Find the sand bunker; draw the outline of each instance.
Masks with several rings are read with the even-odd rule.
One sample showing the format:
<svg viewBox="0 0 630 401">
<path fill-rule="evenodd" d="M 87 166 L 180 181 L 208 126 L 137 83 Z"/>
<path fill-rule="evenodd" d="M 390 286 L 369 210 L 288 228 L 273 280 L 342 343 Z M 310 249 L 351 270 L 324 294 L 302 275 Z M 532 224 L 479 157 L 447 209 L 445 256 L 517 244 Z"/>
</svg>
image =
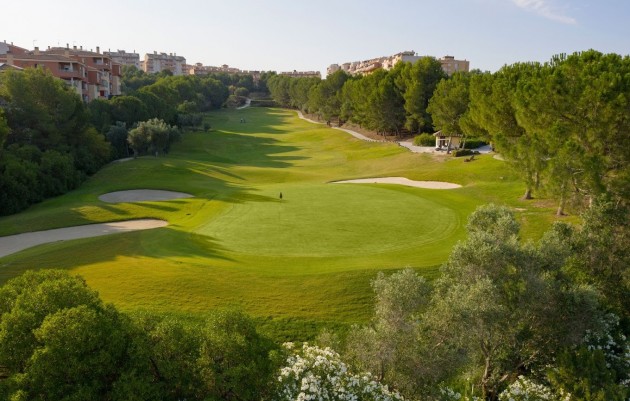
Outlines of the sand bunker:
<svg viewBox="0 0 630 401">
<path fill-rule="evenodd" d="M 140 230 L 144 230 L 163 227 L 169 224 L 166 221 L 154 219 L 139 219 L 126 221 L 86 225 L 33 232 L 1 237 L 0 238 L 0 257 L 15 253 L 28 248 L 46 243 L 107 235 L 112 234 Z"/>
<path fill-rule="evenodd" d="M 109 203 L 137 202 L 150 201 L 162 201 L 192 197 L 194 196 L 186 193 L 160 190 L 140 189 L 132 190 L 118 191 L 104 194 L 99 196 L 99 200 Z"/>
<path fill-rule="evenodd" d="M 351 180 L 339 181 L 331 182 L 334 183 L 377 183 L 396 184 L 409 186 L 430 189 L 451 189 L 460 188 L 461 185 L 452 183 L 435 181 L 416 181 L 401 177 L 382 177 L 380 178 L 371 178 Z"/>
</svg>

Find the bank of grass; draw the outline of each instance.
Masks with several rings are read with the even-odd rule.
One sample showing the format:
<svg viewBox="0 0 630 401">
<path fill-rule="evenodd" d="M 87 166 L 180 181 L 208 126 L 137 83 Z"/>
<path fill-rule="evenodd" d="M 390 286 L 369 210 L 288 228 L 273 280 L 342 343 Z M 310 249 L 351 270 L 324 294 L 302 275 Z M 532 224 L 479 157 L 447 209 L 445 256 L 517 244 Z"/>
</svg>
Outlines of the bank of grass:
<svg viewBox="0 0 630 401">
<path fill-rule="evenodd" d="M 167 157 L 146 157 L 107 166 L 76 191 L 42 203 L 22 213 L 0 219 L 0 235 L 97 222 L 153 217 L 166 220 L 171 224 L 166 228 L 45 245 L 0 259 L 0 278 L 3 282 L 27 269 L 56 267 L 82 275 L 106 300 L 127 311 L 142 310 L 199 318 L 214 308 L 237 307 L 252 315 L 276 339 L 309 339 L 322 327 L 341 328 L 370 319 L 372 300 L 370 281 L 379 270 L 391 270 L 411 266 L 431 279 L 437 275 L 437 266 L 446 260 L 453 245 L 464 237 L 464 226 L 468 215 L 480 204 L 495 202 L 519 208 L 527 237 L 537 238 L 554 216 L 550 207 L 518 200 L 524 188 L 502 162 L 483 155 L 468 164 L 459 159 L 412 153 L 395 144 L 364 142 L 338 131 L 299 120 L 293 111 L 258 108 L 210 113 L 206 118 L 213 128 L 211 132 L 187 133 Z M 98 200 L 99 194 L 133 188 L 166 189 L 194 194 L 194 198 L 157 202 L 107 204 Z M 417 180 L 447 181 L 464 185 L 457 190 L 431 190 L 384 184 L 328 184 L 332 181 L 379 176 L 402 176 Z"/>
</svg>

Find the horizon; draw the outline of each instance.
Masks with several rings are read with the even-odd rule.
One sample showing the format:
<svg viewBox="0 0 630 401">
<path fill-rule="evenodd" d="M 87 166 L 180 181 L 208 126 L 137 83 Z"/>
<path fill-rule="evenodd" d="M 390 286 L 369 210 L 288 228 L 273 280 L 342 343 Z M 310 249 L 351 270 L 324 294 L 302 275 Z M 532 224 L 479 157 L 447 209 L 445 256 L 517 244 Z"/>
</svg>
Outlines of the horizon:
<svg viewBox="0 0 630 401">
<path fill-rule="evenodd" d="M 494 72 L 504 65 L 528 61 L 544 62 L 561 53 L 569 54 L 590 49 L 623 55 L 630 54 L 630 26 L 625 22 L 630 15 L 630 5 L 621 0 L 606 0 L 594 4 L 586 0 L 454 0 L 447 3 L 436 0 L 426 0 L 419 4 L 406 0 L 364 6 L 354 0 L 338 4 L 330 0 L 322 0 L 317 5 L 295 4 L 286 0 L 272 0 L 264 3 L 250 0 L 229 4 L 193 0 L 185 10 L 163 0 L 157 0 L 147 7 L 138 1 L 111 0 L 111 6 L 96 13 L 94 18 L 69 19 L 64 1 L 49 3 L 42 0 L 34 0 L 28 3 L 11 3 L 4 6 L 7 15 L 19 18 L 7 18 L 3 23 L 3 41 L 28 49 L 66 46 L 105 51 L 125 50 L 138 53 L 142 61 L 145 53 L 172 53 L 186 58 L 187 64 L 200 63 L 211 66 L 227 65 L 243 70 L 274 71 L 320 71 L 325 78 L 327 66 L 391 55 L 404 51 L 415 51 L 418 55 L 439 58 L 447 55 L 470 62 L 470 69 Z M 27 13 L 30 21 L 27 28 L 19 16 Z"/>
</svg>

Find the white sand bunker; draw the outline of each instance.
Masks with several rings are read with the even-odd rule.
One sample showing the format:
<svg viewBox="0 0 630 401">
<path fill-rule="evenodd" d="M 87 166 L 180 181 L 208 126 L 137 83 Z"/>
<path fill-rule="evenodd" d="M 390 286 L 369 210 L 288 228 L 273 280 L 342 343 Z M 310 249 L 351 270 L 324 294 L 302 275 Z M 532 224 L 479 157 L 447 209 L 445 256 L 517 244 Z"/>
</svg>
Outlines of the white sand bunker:
<svg viewBox="0 0 630 401">
<path fill-rule="evenodd" d="M 161 190 L 138 189 L 136 190 L 130 190 L 111 192 L 99 196 L 99 200 L 109 203 L 137 202 L 148 201 L 163 201 L 176 199 L 189 198 L 194 196 L 186 193 Z"/>
<path fill-rule="evenodd" d="M 331 183 L 377 183 L 396 184 L 409 186 L 430 189 L 451 189 L 460 188 L 461 185 L 452 183 L 436 181 L 416 181 L 401 177 L 383 177 L 379 178 L 371 178 L 337 181 Z"/>
<path fill-rule="evenodd" d="M 15 253 L 28 248 L 46 243 L 107 235 L 112 234 L 140 230 L 144 230 L 162 227 L 169 225 L 166 221 L 154 219 L 140 219 L 126 221 L 85 225 L 19 234 L 2 237 L 0 237 L 0 257 Z"/>
</svg>

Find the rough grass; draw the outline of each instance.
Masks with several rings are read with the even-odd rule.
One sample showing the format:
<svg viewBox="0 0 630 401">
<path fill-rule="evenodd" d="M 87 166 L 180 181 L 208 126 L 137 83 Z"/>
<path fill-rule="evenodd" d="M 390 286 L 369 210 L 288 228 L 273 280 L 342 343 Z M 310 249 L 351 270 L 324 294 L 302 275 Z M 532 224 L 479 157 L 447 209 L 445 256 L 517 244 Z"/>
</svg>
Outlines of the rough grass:
<svg viewBox="0 0 630 401">
<path fill-rule="evenodd" d="M 238 307 L 255 317 L 267 332 L 278 339 L 308 339 L 324 327 L 342 328 L 369 319 L 373 300 L 369 282 L 379 270 L 391 270 L 410 266 L 432 279 L 456 242 L 464 238 L 466 218 L 478 204 L 497 202 L 525 210 L 519 211 L 527 236 L 535 239 L 550 223 L 553 213 L 549 208 L 518 200 L 524 188 L 502 162 L 484 155 L 467 164 L 458 159 L 411 153 L 395 144 L 363 142 L 347 134 L 297 119 L 295 112 L 273 109 L 251 109 L 215 112 L 205 117 L 215 130 L 202 133 L 187 133 L 167 157 L 147 157 L 107 166 L 76 191 L 38 204 L 25 212 L 0 219 L 0 235 L 97 222 L 150 217 L 168 220 L 171 226 L 160 229 L 43 245 L 0 259 L 0 282 L 31 268 L 62 268 L 85 277 L 104 299 L 125 310 L 145 310 L 197 318 L 217 307 Z M 107 204 L 97 198 L 106 192 L 136 188 L 164 189 L 190 193 L 196 197 L 162 202 Z M 447 181 L 464 185 L 456 190 L 431 190 L 383 184 L 327 184 L 331 181 L 379 176 L 403 176 L 409 179 Z M 248 123 L 238 122 L 244 116 Z"/>
</svg>

